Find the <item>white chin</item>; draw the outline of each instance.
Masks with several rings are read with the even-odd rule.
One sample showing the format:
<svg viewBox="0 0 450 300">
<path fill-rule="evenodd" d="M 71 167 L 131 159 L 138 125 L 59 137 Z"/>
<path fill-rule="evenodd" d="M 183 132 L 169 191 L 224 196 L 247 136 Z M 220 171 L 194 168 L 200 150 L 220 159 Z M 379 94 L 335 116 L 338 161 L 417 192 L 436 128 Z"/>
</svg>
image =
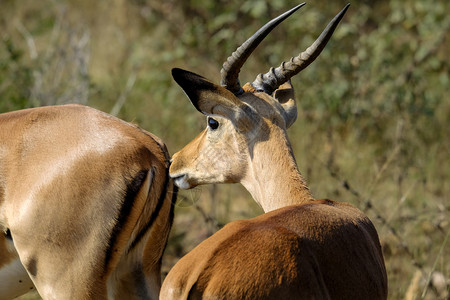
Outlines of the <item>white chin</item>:
<svg viewBox="0 0 450 300">
<path fill-rule="evenodd" d="M 174 178 L 174 181 L 175 185 L 181 189 L 188 189 L 190 188 L 190 184 L 187 182 L 186 177 L 187 176 L 179 176 L 181 177 Z"/>
</svg>

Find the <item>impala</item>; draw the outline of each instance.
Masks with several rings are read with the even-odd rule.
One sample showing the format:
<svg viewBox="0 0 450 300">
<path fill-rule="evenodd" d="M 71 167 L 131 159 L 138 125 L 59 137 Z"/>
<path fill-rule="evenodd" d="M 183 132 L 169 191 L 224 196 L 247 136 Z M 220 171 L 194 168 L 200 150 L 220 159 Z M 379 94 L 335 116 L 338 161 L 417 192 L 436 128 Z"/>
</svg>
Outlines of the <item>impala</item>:
<svg viewBox="0 0 450 300">
<path fill-rule="evenodd" d="M 379 239 L 374 225 L 361 211 L 349 204 L 326 200 L 314 200 L 299 171 L 285 130 L 296 121 L 297 112 L 293 89 L 289 80 L 313 61 L 323 49 L 347 9 L 348 5 L 334 18 L 315 42 L 304 52 L 263 75 L 259 75 L 254 82 L 241 86 L 238 79 L 239 71 L 250 54 L 266 35 L 279 23 L 303 5 L 302 4 L 269 22 L 233 53 L 223 65 L 221 87 L 198 75 L 179 69 L 174 69 L 172 73 L 175 80 L 181 87 L 197 110 L 207 116 L 207 128 L 184 148 L 173 156 L 169 172 L 178 187 L 185 189 L 208 183 L 242 183 L 266 213 L 253 219 L 232 222 L 204 241 L 181 259 L 168 274 L 162 286 L 160 299 L 387 299 L 387 277 Z"/>
<path fill-rule="evenodd" d="M 11 299 L 29 291 L 35 287 L 43 299 L 158 299 L 161 282 L 160 271 L 162 254 L 166 244 L 173 216 L 173 205 L 176 189 L 168 174 L 169 156 L 164 143 L 153 135 L 133 125 L 91 108 L 78 105 L 35 108 L 0 114 L 0 299 Z"/>
</svg>

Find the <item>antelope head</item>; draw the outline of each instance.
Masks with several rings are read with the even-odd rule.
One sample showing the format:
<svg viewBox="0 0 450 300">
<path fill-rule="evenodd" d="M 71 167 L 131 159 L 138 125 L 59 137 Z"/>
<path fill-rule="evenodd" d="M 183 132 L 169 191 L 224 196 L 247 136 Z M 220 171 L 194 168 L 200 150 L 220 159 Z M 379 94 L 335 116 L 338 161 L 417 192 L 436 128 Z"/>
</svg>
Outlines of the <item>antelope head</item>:
<svg viewBox="0 0 450 300">
<path fill-rule="evenodd" d="M 302 3 L 267 23 L 237 49 L 225 62 L 221 71 L 221 85 L 214 84 L 202 76 L 180 69 L 173 69 L 172 74 L 174 79 L 182 88 L 196 109 L 207 117 L 207 127 L 194 140 L 173 156 L 169 174 L 180 188 L 187 189 L 203 184 L 212 183 L 242 183 L 247 187 L 245 183 L 255 176 L 256 169 L 269 160 L 286 155 L 290 158 L 290 162 L 280 162 L 281 166 L 298 172 L 285 131 L 295 122 L 297 115 L 297 108 L 290 79 L 314 61 L 324 48 L 348 8 L 348 4 L 328 25 L 314 43 L 303 52 L 265 74 L 258 75 L 254 81 L 241 86 L 238 77 L 241 68 L 257 45 L 281 22 L 305 4 Z"/>
</svg>

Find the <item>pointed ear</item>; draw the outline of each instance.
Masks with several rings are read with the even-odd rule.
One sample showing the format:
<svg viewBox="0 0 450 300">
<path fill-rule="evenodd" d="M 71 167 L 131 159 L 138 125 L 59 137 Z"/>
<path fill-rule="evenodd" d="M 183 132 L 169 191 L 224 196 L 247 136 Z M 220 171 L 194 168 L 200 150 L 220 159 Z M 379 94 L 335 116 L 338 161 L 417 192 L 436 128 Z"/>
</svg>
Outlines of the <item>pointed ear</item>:
<svg viewBox="0 0 450 300">
<path fill-rule="evenodd" d="M 286 124 L 286 128 L 288 128 L 296 121 L 297 117 L 297 108 L 295 99 L 294 90 L 290 81 L 283 84 L 273 93 L 273 97 L 281 104 L 284 110 L 283 115 L 285 119 Z"/>
<path fill-rule="evenodd" d="M 225 88 L 215 84 L 203 77 L 194 73 L 182 69 L 174 68 L 172 71 L 172 75 L 174 79 L 180 86 L 186 94 L 196 109 L 200 112 L 206 115 L 219 115 L 229 119 L 234 122 L 240 130 L 244 130 L 251 125 L 253 112 L 250 107 L 241 101 L 232 93 Z"/>
</svg>

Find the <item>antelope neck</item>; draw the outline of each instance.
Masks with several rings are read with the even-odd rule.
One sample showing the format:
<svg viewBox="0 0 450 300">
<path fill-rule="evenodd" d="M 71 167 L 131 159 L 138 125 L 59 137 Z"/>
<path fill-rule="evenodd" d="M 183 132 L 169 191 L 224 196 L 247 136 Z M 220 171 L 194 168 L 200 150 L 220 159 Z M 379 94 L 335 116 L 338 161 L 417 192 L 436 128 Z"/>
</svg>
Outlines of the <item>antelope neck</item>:
<svg viewBox="0 0 450 300">
<path fill-rule="evenodd" d="M 246 175 L 241 181 L 243 185 L 251 194 L 257 203 L 267 212 L 290 205 L 306 203 L 314 200 L 304 180 L 299 171 L 285 132 L 280 129 L 281 132 L 271 132 L 271 136 L 268 141 L 260 142 L 255 145 L 252 158 L 249 158 L 248 169 Z"/>
</svg>

